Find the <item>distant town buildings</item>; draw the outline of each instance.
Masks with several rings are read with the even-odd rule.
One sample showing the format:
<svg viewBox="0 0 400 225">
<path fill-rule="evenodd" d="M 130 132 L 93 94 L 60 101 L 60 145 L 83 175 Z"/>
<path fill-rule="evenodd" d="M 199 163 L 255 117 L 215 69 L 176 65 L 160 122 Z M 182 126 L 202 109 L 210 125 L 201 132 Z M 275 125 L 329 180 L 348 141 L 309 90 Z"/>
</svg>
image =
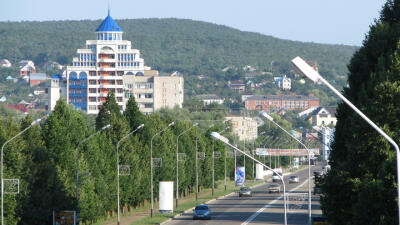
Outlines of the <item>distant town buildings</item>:
<svg viewBox="0 0 400 225">
<path fill-rule="evenodd" d="M 23 100 L 18 103 L 19 104 L 14 105 L 12 104 L 8 104 L 6 103 L 8 108 L 17 110 L 24 113 L 25 114 L 27 114 L 29 110 L 29 109 L 34 108 L 35 104 L 33 103 L 29 103 Z"/>
<path fill-rule="evenodd" d="M 212 94 L 206 94 L 202 95 L 197 95 L 196 97 L 200 99 L 203 103 L 204 105 L 208 105 L 213 103 L 222 104 L 224 103 L 224 99 L 217 96 L 218 95 Z"/>
<path fill-rule="evenodd" d="M 12 67 L 12 65 L 8 59 L 3 59 L 1 60 L 0 61 L 0 66 L 2 67 L 6 67 L 7 68 Z"/>
<path fill-rule="evenodd" d="M 246 102 L 244 101 L 246 100 L 250 97 L 254 96 L 254 94 L 250 91 L 244 91 L 246 92 L 242 93 L 241 98 L 242 102 Z"/>
<path fill-rule="evenodd" d="M 43 68 L 47 71 L 53 70 L 57 69 L 55 70 L 59 70 L 63 69 L 63 66 L 56 62 L 52 61 L 47 61 L 49 62 L 44 63 Z"/>
<path fill-rule="evenodd" d="M 236 80 L 238 81 L 230 81 L 229 80 L 228 85 L 231 89 L 232 90 L 239 93 L 243 93 L 245 90 L 245 86 L 247 85 L 240 80 Z"/>
<path fill-rule="evenodd" d="M 317 127 L 324 126 L 336 126 L 337 118 L 335 117 L 336 109 L 337 108 L 331 107 L 324 107 L 320 106 L 315 109 L 310 113 L 306 116 L 306 120 L 307 120 L 314 126 L 319 126 Z"/>
<path fill-rule="evenodd" d="M 257 130 L 258 128 L 257 124 L 257 120 L 254 119 L 250 117 L 236 116 L 227 116 L 224 120 L 231 121 L 232 125 L 232 133 L 238 136 L 240 141 L 241 140 L 253 140 L 257 138 L 258 136 Z"/>
<path fill-rule="evenodd" d="M 274 77 L 274 80 L 276 85 L 279 89 L 286 90 L 290 90 L 291 88 L 291 79 L 289 78 L 285 75 L 282 77 Z"/>
<path fill-rule="evenodd" d="M 263 96 L 258 95 L 247 98 L 245 102 L 245 108 L 248 110 L 263 110 L 269 112 L 272 110 L 278 110 L 282 108 L 289 110 L 307 109 L 311 107 L 315 107 L 319 106 L 319 99 L 311 95 L 307 96 L 299 95 L 275 95 Z"/>
<path fill-rule="evenodd" d="M 62 98 L 66 99 L 67 94 L 67 90 L 66 79 L 64 79 L 59 75 L 53 75 L 51 78 L 50 87 L 47 88 L 46 91 L 48 95 L 46 107 L 48 111 L 53 111 L 57 101 L 62 97 Z"/>
<path fill-rule="evenodd" d="M 29 76 L 29 83 L 31 87 L 34 86 L 38 85 L 42 83 L 45 83 L 47 81 L 47 77 L 45 73 L 31 73 Z"/>
<path fill-rule="evenodd" d="M 26 76 L 28 76 L 33 73 L 36 73 L 36 68 L 33 61 L 29 60 L 22 60 L 19 62 L 20 66 L 20 75 L 21 77 Z"/>
</svg>

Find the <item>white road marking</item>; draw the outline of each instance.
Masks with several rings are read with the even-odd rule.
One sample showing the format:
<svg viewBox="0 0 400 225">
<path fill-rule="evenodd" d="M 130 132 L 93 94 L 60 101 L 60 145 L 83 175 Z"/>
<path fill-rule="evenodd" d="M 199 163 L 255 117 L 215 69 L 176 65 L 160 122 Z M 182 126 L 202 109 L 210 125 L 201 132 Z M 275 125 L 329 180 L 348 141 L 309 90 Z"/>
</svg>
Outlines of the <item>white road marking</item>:
<svg viewBox="0 0 400 225">
<path fill-rule="evenodd" d="M 274 200 L 261 208 L 256 212 L 249 217 L 246 221 L 241 224 L 242 225 L 248 225 L 252 221 L 261 213 L 267 208 L 271 205 L 275 203 L 283 198 L 282 194 L 280 197 Z M 295 191 L 304 185 L 308 182 L 308 179 L 301 184 L 289 191 L 288 193 Z"/>
</svg>

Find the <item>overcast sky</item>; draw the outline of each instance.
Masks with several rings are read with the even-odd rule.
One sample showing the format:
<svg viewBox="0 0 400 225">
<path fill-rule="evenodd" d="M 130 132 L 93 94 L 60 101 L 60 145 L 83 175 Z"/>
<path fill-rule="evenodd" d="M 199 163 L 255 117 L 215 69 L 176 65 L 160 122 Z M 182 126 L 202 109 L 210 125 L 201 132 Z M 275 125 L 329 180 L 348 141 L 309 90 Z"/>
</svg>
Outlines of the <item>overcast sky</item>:
<svg viewBox="0 0 400 225">
<path fill-rule="evenodd" d="M 249 0 L 245 1 L 229 0 L 130 0 L 110 0 L 111 16 L 115 19 L 158 18 L 182 18 L 203 21 L 224 25 L 244 31 L 251 31 L 273 36 L 278 38 L 308 42 L 354 45 L 361 45 L 370 26 L 379 17 L 379 13 L 386 0 L 334 0 L 330 1 L 318 0 Z M 0 15 L 0 21 L 14 21 L 33 20 L 37 21 L 58 20 L 67 20 L 104 19 L 107 14 L 108 0 L 1 0 Z"/>
</svg>

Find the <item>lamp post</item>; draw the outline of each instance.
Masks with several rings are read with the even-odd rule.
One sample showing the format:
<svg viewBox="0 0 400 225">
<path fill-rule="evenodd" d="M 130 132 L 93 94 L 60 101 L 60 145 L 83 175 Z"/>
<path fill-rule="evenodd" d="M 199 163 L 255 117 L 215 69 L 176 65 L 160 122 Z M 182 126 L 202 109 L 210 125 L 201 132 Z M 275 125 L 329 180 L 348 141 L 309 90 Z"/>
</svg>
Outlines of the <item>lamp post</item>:
<svg viewBox="0 0 400 225">
<path fill-rule="evenodd" d="M 226 177 L 226 152 L 225 150 L 224 163 L 224 188 L 225 192 L 227 190 Z M 229 127 L 231 126 L 227 126 L 224 130 L 219 133 L 221 134 L 231 128 Z M 214 164 L 213 166 L 213 191 L 214 189 Z M 213 139 L 213 144 L 215 144 L 215 139 Z"/>
<path fill-rule="evenodd" d="M 179 145 L 179 140 L 180 136 L 181 136 L 186 133 L 190 131 L 190 130 L 196 126 L 198 126 L 198 123 L 194 123 L 190 128 L 186 130 L 179 134 L 177 138 L 177 142 L 176 147 L 177 145 L 176 156 L 176 208 L 178 207 L 179 189 L 179 165 L 178 161 Z"/>
<path fill-rule="evenodd" d="M 4 176 L 3 170 L 4 172 L 3 166 L 4 162 L 3 157 L 4 149 L 7 144 L 22 134 L 32 127 L 37 123 L 38 123 L 43 119 L 41 118 L 39 119 L 37 119 L 31 123 L 31 125 L 27 127 L 22 131 L 10 139 L 5 142 L 2 146 L 1 151 L 1 224 L 4 225 L 4 178 L 3 180 Z M 47 117 L 47 116 L 48 115 L 44 116 Z"/>
<path fill-rule="evenodd" d="M 346 98 L 328 82 L 316 71 L 310 66 L 302 59 L 300 57 L 296 57 L 291 61 L 295 68 L 302 74 L 308 78 L 315 83 L 315 82 L 320 81 L 325 85 L 332 91 L 340 98 L 353 110 L 381 135 L 394 147 L 396 151 L 397 165 L 397 182 L 398 204 L 398 219 L 400 222 L 400 151 L 398 146 L 391 137 L 390 137 L 383 131 L 363 113 Z"/>
<path fill-rule="evenodd" d="M 150 180 L 151 178 L 150 183 L 151 188 L 150 186 L 151 195 L 151 217 L 153 217 L 154 204 L 153 203 L 153 159 L 152 155 L 153 149 L 153 141 L 154 137 L 155 137 L 160 134 L 166 130 L 170 127 L 174 125 L 174 122 L 171 122 L 169 125 L 162 130 L 155 134 L 151 139 L 150 159 Z"/>
<path fill-rule="evenodd" d="M 260 114 L 271 122 L 277 126 L 283 131 L 295 140 L 305 148 L 308 152 L 308 208 L 309 224 L 311 224 L 311 218 L 312 214 L 311 209 L 311 161 L 310 157 L 311 157 L 310 151 L 303 143 L 293 136 L 287 131 L 274 121 L 273 118 L 264 111 L 261 111 Z"/>
<path fill-rule="evenodd" d="M 110 124 L 108 124 L 96 132 L 92 134 L 80 142 L 79 143 L 76 149 L 77 150 L 76 165 L 76 204 L 77 210 L 78 212 L 79 195 L 79 155 L 80 145 L 104 130 L 110 128 Z M 77 219 L 78 217 L 78 213 L 77 214 Z"/>
<path fill-rule="evenodd" d="M 120 225 L 120 197 L 119 192 L 120 187 L 119 182 L 119 146 L 120 142 L 127 138 L 129 136 L 134 133 L 140 129 L 144 127 L 144 124 L 141 124 L 134 130 L 125 136 L 120 140 L 118 141 L 117 146 L 116 156 L 117 166 L 117 225 Z"/>
<path fill-rule="evenodd" d="M 284 224 L 287 225 L 287 210 L 286 193 L 286 189 L 284 181 L 282 176 L 270 167 L 267 166 L 263 163 L 252 156 L 241 150 L 235 146 L 229 143 L 229 140 L 225 137 L 216 132 L 212 132 L 211 135 L 214 139 L 222 141 L 225 144 L 240 152 L 256 162 L 260 164 L 266 168 L 270 170 L 274 173 L 281 179 L 283 186 L 283 190 L 284 208 Z"/>
</svg>

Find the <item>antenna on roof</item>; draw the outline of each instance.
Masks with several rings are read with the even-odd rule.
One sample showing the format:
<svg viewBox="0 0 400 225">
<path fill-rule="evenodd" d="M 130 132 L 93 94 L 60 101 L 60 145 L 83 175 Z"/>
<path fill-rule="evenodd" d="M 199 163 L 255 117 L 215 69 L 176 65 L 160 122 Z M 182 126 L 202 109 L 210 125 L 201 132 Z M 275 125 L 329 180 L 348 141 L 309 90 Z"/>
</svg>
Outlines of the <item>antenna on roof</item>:
<svg viewBox="0 0 400 225">
<path fill-rule="evenodd" d="M 110 16 L 110 0 L 108 0 L 108 16 Z"/>
</svg>

